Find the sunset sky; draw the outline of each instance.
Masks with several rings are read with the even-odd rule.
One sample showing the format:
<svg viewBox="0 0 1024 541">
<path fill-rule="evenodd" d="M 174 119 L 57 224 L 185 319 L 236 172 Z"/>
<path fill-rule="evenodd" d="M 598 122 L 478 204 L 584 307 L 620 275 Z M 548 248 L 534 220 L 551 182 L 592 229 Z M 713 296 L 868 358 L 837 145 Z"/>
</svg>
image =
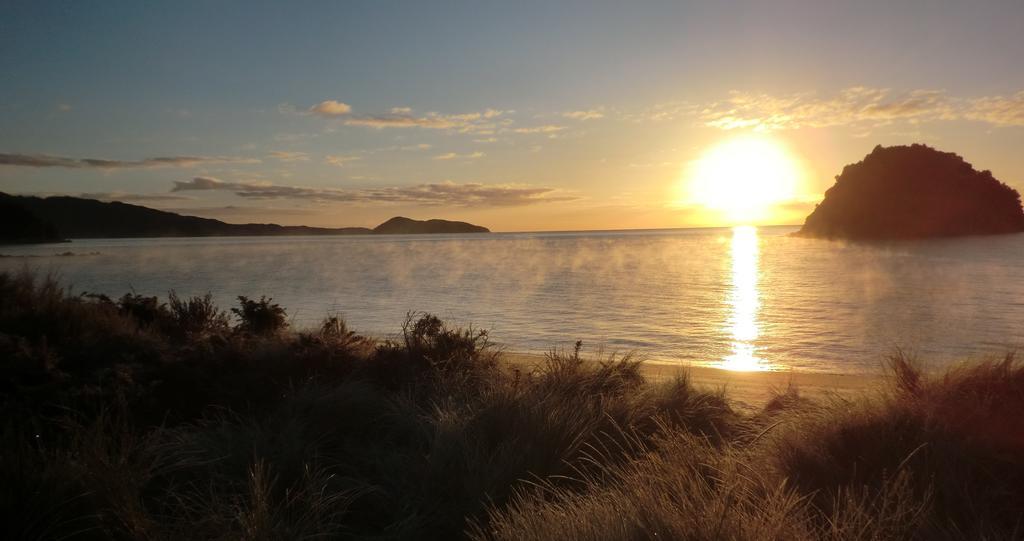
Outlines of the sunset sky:
<svg viewBox="0 0 1024 541">
<path fill-rule="evenodd" d="M 20 194 L 68 194 L 122 201 L 233 222 L 270 222 L 327 226 L 372 226 L 394 215 L 468 220 L 501 231 L 645 228 L 766 223 L 799 224 L 845 164 L 858 161 L 875 146 L 922 142 L 957 154 L 1021 191 L 1024 183 L 1024 1 L 1001 2 L 504 2 L 300 2 L 274 5 L 243 2 L 6 2 L 0 28 L 0 190 Z M 731 192 L 760 194 L 750 207 L 717 208 L 713 201 Z"/>
</svg>

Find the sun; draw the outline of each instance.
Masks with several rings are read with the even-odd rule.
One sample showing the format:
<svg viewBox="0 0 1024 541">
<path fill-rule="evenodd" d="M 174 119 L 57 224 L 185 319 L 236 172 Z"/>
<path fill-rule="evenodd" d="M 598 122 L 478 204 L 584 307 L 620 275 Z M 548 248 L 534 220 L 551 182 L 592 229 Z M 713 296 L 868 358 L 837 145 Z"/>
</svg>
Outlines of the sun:
<svg viewBox="0 0 1024 541">
<path fill-rule="evenodd" d="M 730 225 L 758 223 L 771 219 L 777 205 L 795 199 L 802 169 L 782 143 L 766 138 L 743 137 L 726 141 L 710 149 L 700 158 L 688 166 L 684 180 L 685 200 L 687 205 L 696 205 Z"/>
</svg>

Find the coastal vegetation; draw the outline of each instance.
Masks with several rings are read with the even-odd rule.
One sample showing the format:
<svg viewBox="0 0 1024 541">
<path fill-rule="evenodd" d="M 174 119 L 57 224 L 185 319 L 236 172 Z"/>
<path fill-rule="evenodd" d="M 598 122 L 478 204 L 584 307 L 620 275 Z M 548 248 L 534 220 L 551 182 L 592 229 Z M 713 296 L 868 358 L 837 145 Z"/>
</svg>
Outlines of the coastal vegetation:
<svg viewBox="0 0 1024 541">
<path fill-rule="evenodd" d="M 242 297 L 230 313 L 214 305 L 210 296 L 157 298 L 128 292 L 119 298 L 70 291 L 53 277 L 0 273 L 0 423 L 0 530 L 4 539 L 752 539 L 1014 539 L 1024 534 L 1024 365 L 1010 356 L 955 368 L 944 374 L 927 374 L 905 355 L 893 354 L 887 386 L 860 398 L 807 399 L 795 388 L 782 389 L 756 413 L 736 409 L 724 390 L 699 388 L 684 376 L 665 382 L 646 382 L 639 361 L 627 355 L 588 355 L 582 343 L 570 351 L 553 351 L 537 366 L 509 364 L 482 329 L 452 327 L 431 314 L 410 314 L 393 340 L 370 339 L 355 333 L 339 317 L 327 317 L 316 329 L 290 329 L 285 309 L 267 298 Z"/>
<path fill-rule="evenodd" d="M 845 167 L 821 202 L 807 218 L 799 234 L 806 236 L 860 240 L 905 239 L 1015 233 L 1024 231 L 1024 214 L 1019 192 L 995 178 L 990 171 L 977 171 L 961 157 L 953 153 L 940 151 L 925 145 L 915 144 L 907 146 L 877 147 L 861 161 Z"/>
</svg>

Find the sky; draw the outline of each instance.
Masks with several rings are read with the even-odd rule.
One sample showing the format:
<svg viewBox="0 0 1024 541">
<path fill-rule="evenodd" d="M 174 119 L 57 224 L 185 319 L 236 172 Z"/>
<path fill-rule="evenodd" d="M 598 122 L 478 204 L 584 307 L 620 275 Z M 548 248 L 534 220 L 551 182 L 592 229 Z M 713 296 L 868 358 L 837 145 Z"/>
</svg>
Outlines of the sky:
<svg viewBox="0 0 1024 541">
<path fill-rule="evenodd" d="M 64 194 L 120 201 L 233 222 L 267 222 L 321 226 L 373 226 L 395 215 L 472 221 L 498 231 L 615 229 L 800 223 L 846 164 L 857 162 L 875 146 L 920 143 L 956 153 L 1019 190 L 1024 190 L 1024 2 L 861 1 L 571 2 L 231 2 L 24 2 L 7 0 L 0 23 L 0 192 L 42 195 Z M 730 193 L 759 194 L 747 207 L 719 209 L 710 202 Z"/>
</svg>

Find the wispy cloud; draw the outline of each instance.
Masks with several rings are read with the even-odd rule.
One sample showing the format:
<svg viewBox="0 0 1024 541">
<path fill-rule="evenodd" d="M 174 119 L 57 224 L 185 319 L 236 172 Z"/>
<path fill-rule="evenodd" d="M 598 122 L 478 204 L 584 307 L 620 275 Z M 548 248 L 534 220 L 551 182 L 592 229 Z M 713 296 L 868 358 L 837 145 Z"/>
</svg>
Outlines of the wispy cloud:
<svg viewBox="0 0 1024 541">
<path fill-rule="evenodd" d="M 292 151 L 271 151 L 268 156 L 277 160 L 286 162 L 307 161 L 310 159 L 310 155 L 306 152 Z"/>
<path fill-rule="evenodd" d="M 555 188 L 517 185 L 487 185 L 479 183 L 458 183 L 448 182 L 408 186 L 360 189 L 315 188 L 277 185 L 266 183 L 225 181 L 211 177 L 196 177 L 188 181 L 176 181 L 171 192 L 198 191 L 230 191 L 241 197 L 253 199 L 293 199 L 373 204 L 378 203 L 463 206 L 520 206 L 548 202 L 574 200 L 578 197 L 558 192 Z"/>
<path fill-rule="evenodd" d="M 302 111 L 287 103 L 278 106 L 279 112 L 288 113 L 309 114 L 331 119 L 338 118 L 346 125 L 379 129 L 392 128 L 415 128 L 456 131 L 462 133 L 480 133 L 493 132 L 498 126 L 499 122 L 511 122 L 508 118 L 502 121 L 498 118 L 511 112 L 490 108 L 476 112 L 449 114 L 434 112 L 415 114 L 410 107 L 393 107 L 385 113 L 354 114 L 351 105 L 335 100 L 325 100 Z"/>
<path fill-rule="evenodd" d="M 956 98 L 941 90 L 922 89 L 900 92 L 882 88 L 852 87 L 843 90 L 831 97 L 821 97 L 812 93 L 793 94 L 780 96 L 734 92 L 726 100 L 708 105 L 697 114 L 705 125 L 722 129 L 751 129 L 764 131 L 841 126 L 871 127 L 888 125 L 899 121 L 913 123 L 933 121 L 967 120 L 978 121 L 1000 126 L 1024 126 L 1024 91 L 1008 96 Z"/>
<path fill-rule="evenodd" d="M 375 148 L 361 151 L 367 153 L 389 152 L 402 151 L 423 151 L 431 149 L 433 145 L 426 143 L 417 143 L 413 144 L 394 145 Z"/>
<path fill-rule="evenodd" d="M 0 165 L 41 168 L 50 167 L 57 167 L 81 169 L 87 168 L 106 169 L 135 168 L 186 167 L 215 163 L 261 163 L 258 159 L 227 156 L 174 156 L 146 158 L 139 160 L 117 160 L 90 158 L 76 158 L 39 154 L 10 154 L 0 153 Z"/>
<path fill-rule="evenodd" d="M 566 129 L 566 126 L 554 125 L 543 125 L 541 126 L 527 127 L 513 128 L 509 130 L 514 133 L 523 134 L 533 134 L 538 133 L 549 134 L 562 131 Z"/>
<path fill-rule="evenodd" d="M 625 120 L 636 122 L 648 121 L 653 122 L 659 122 L 676 120 L 682 118 L 693 118 L 701 109 L 699 106 L 689 102 L 681 101 L 676 101 L 657 104 L 634 113 L 626 113 L 621 117 Z"/>
<path fill-rule="evenodd" d="M 352 110 L 351 106 L 345 103 L 332 99 L 323 101 L 309 108 L 310 113 L 329 118 L 341 116 L 349 114 Z"/>
<path fill-rule="evenodd" d="M 984 97 L 972 100 L 964 115 L 967 119 L 986 122 L 1001 126 L 1024 126 L 1024 90 L 1009 96 Z"/>
<path fill-rule="evenodd" d="M 392 128 L 417 128 L 441 130 L 450 130 L 462 133 L 481 133 L 492 131 L 498 127 L 498 120 L 506 111 L 492 109 L 476 112 L 453 114 L 443 114 L 435 112 L 430 112 L 420 115 L 413 114 L 411 109 L 406 107 L 392 109 L 390 113 L 382 114 L 354 115 L 345 119 L 345 124 L 351 126 L 359 126 L 379 129 Z"/>
<path fill-rule="evenodd" d="M 72 110 L 72 106 L 70 104 L 66 103 L 61 103 L 57 104 L 56 109 L 59 112 L 68 112 Z"/>
<path fill-rule="evenodd" d="M 356 156 L 332 155 L 326 155 L 324 161 L 327 164 L 336 166 L 341 167 L 350 162 L 360 160 L 361 158 L 360 156 Z"/>
<path fill-rule="evenodd" d="M 604 108 L 602 107 L 585 110 L 566 111 L 561 113 L 563 117 L 575 120 L 587 120 L 600 119 L 605 116 Z"/>
<path fill-rule="evenodd" d="M 296 208 L 258 206 L 237 206 L 229 205 L 214 207 L 205 206 L 199 207 L 163 207 L 165 211 L 186 215 L 223 219 L 241 216 L 248 218 L 253 217 L 262 220 L 268 215 L 294 215 L 308 218 L 312 212 L 308 207 Z"/>
<path fill-rule="evenodd" d="M 78 194 L 78 197 L 107 201 L 139 202 L 185 201 L 194 199 L 191 197 L 182 195 L 162 193 L 152 193 L 148 194 L 142 193 L 112 192 L 86 192 Z"/>
<path fill-rule="evenodd" d="M 712 104 L 699 113 L 705 125 L 726 130 L 744 128 L 766 131 L 807 127 L 817 128 L 865 123 L 875 125 L 881 125 L 900 120 L 918 121 L 956 118 L 955 106 L 944 92 L 935 90 L 915 90 L 905 93 L 895 93 L 888 89 L 861 87 L 853 87 L 841 91 L 833 97 L 822 98 L 812 94 L 797 94 L 778 96 L 733 92 L 727 100 Z"/>
<path fill-rule="evenodd" d="M 469 159 L 476 159 L 485 156 L 485 153 L 479 151 L 465 154 L 459 154 L 452 152 L 441 154 L 433 157 L 434 160 L 446 160 Z"/>
</svg>

